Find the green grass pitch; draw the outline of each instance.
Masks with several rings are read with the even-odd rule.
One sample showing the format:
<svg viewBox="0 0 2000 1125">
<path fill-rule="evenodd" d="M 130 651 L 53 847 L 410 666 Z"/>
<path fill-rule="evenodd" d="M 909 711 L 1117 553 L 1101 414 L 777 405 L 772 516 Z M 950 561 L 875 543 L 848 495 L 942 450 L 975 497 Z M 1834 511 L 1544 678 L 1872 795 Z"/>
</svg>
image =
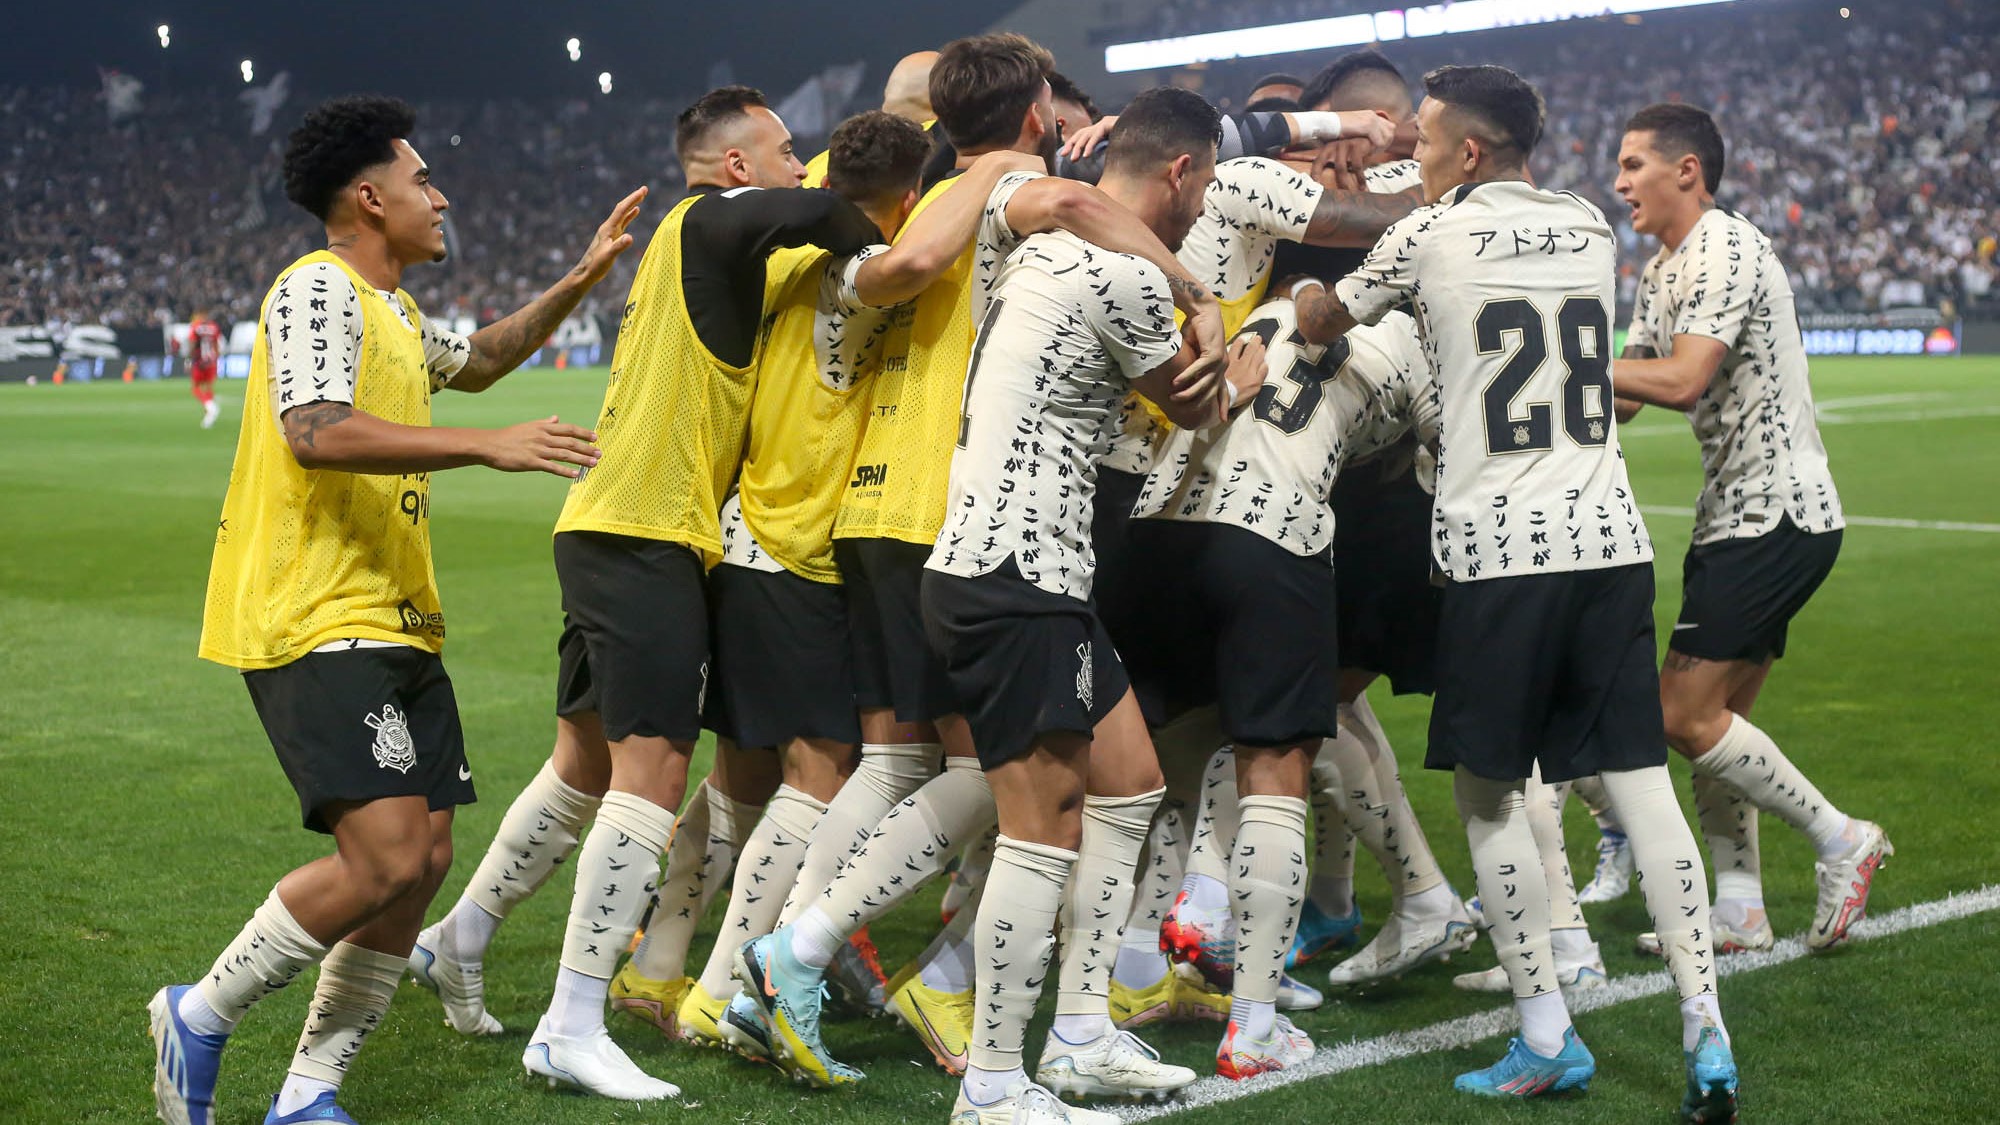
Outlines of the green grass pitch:
<svg viewBox="0 0 2000 1125">
<path fill-rule="evenodd" d="M 152 1119 L 144 1002 L 159 985 L 196 976 L 282 873 L 327 847 L 297 827 L 296 806 L 234 673 L 194 658 L 210 543 L 231 456 L 242 385 L 224 383 L 225 423 L 204 433 L 184 383 L 0 386 L 0 637 L 0 1122 L 134 1122 Z M 1886 824 L 1900 850 L 1873 898 L 1876 913 L 2000 881 L 1991 817 L 2000 797 L 1991 741 L 2000 724 L 2000 535 L 1976 531 L 1854 525 L 1833 576 L 1792 631 L 1792 647 L 1758 705 L 1757 718 L 1837 803 Z M 685 1102 L 642 1107 L 558 1094 L 523 1081 L 519 1053 L 550 988 L 570 888 L 565 874 L 508 921 L 488 960 L 488 1002 L 510 1031 L 496 1040 L 466 1041 L 442 1026 L 435 1000 L 407 987 L 358 1062 L 342 1101 L 362 1122 L 943 1122 L 953 1091 L 913 1039 L 886 1021 L 830 1025 L 830 1045 L 871 1076 L 860 1090 L 807 1095 L 767 1070 L 671 1044 L 622 1017 L 613 1030 L 641 1065 L 684 1086 Z M 1989 913 L 1729 980 L 1722 994 L 1744 1073 L 1745 1122 L 1992 1120 L 1999 1097 L 2000 917 Z M 547 754 L 558 608 L 548 543 L 563 484 L 468 468 L 434 480 L 436 570 L 453 625 L 448 651 L 482 800 L 458 819 L 458 861 L 432 916 L 459 890 L 509 801 Z M 1994 524 L 2000 516 L 2000 361 L 1886 360 L 1820 361 L 1814 370 L 1836 477 L 1850 516 Z M 1270 1120 L 1668 1122 L 1679 1099 L 1681 1072 L 1672 1002 L 1654 997 L 1580 1018 L 1601 1070 L 1588 1096 L 1556 1105 L 1475 1105 L 1449 1091 L 1451 1075 L 1498 1056 L 1496 1040 L 1277 1090 L 1180 1116 L 1189 1123 Z M 1450 972 L 1492 963 L 1485 949 L 1361 997 L 1339 997 L 1299 1021 L 1325 1045 L 1415 1028 L 1495 1006 L 1450 988 Z M 222 1123 L 256 1123 L 281 1081 L 310 990 L 309 980 L 263 1003 L 234 1036 L 219 1092 Z M 553 413 L 587 423 L 599 403 L 603 370 L 520 373 L 484 396 L 442 396 L 438 424 L 495 425 Z M 1376 697 L 1418 810 L 1455 885 L 1472 885 L 1446 777 L 1419 770 L 1425 703 Z M 1684 421 L 1652 410 L 1625 431 L 1638 498 L 1651 509 L 1690 507 L 1700 474 Z M 1812 911 L 1811 854 L 1801 839 L 1771 818 L 1764 833 L 1768 898 L 1780 935 L 1800 932 Z M 1590 912 L 1613 976 L 1649 970 L 1629 947 L 1646 920 L 1636 895 Z M 936 926 L 935 889 L 874 930 L 889 963 L 914 954 Z M 1655 511 L 1662 622 L 1674 615 L 1688 519 Z M 1171 1058 L 1209 1074 L 1217 1026 L 1162 1028 L 1148 1036 Z M 1387 892 L 1364 855 L 1357 886 L 1371 921 L 1383 916 Z M 1570 852 L 1583 867 L 1595 832 L 1573 811 Z"/>
</svg>

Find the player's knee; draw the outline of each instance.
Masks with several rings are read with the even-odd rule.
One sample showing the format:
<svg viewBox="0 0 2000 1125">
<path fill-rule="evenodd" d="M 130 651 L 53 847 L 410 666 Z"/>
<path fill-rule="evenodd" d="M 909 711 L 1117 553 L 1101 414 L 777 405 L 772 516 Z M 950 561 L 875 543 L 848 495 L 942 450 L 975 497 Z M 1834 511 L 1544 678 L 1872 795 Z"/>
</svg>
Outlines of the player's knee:
<svg viewBox="0 0 2000 1125">
<path fill-rule="evenodd" d="M 360 891 L 367 900 L 379 907 L 385 906 L 421 888 L 431 878 L 433 846 L 430 840 L 420 840 L 385 849 L 370 855 L 362 863 L 351 865 L 359 877 Z"/>
<path fill-rule="evenodd" d="M 1674 693 L 1665 693 L 1662 699 L 1662 711 L 1667 741 L 1679 754 L 1692 757 L 1711 747 L 1726 727 L 1726 711 Z"/>
</svg>

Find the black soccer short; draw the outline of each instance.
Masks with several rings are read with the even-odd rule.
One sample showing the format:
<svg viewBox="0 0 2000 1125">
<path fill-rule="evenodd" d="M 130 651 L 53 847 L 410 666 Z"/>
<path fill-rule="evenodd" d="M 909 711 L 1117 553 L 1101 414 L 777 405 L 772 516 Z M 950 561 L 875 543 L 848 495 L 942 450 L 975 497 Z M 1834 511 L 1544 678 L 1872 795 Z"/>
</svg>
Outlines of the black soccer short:
<svg viewBox="0 0 2000 1125">
<path fill-rule="evenodd" d="M 930 554 L 930 547 L 887 538 L 836 539 L 835 556 L 846 586 L 857 702 L 861 708 L 890 708 L 899 722 L 931 722 L 960 710 L 942 661 L 927 639 L 919 596 L 925 564 Z"/>
<path fill-rule="evenodd" d="M 1595 570 L 1528 575 L 1446 585 L 1438 644 L 1438 680 L 1430 724 L 1426 767 L 1449 770 L 1461 765 L 1480 777 L 1504 782 L 1526 778 L 1539 760 L 1543 780 L 1553 784 L 1601 772 L 1664 765 L 1666 749 L 1656 666 L 1653 569 L 1650 563 Z"/>
<path fill-rule="evenodd" d="M 1691 547 L 1684 559 L 1682 607 L 1668 647 L 1687 656 L 1719 661 L 1745 660 L 1759 663 L 1784 655 L 1789 624 L 1829 575 L 1841 548 L 1842 530 L 1807 533 L 1787 517 L 1760 537 L 1725 540 Z"/>
<path fill-rule="evenodd" d="M 1096 485 L 1091 537 L 1095 566 L 1091 602 L 1101 622 L 1122 652 L 1136 639 L 1135 628 L 1143 627 L 1145 609 L 1130 567 L 1129 534 L 1134 504 L 1144 485 L 1146 475 L 1099 467 Z"/>
<path fill-rule="evenodd" d="M 406 645 L 312 652 L 279 667 L 244 672 L 244 682 L 284 770 L 299 798 L 304 828 L 330 834 L 324 811 L 333 802 L 364 802 L 388 797 L 423 796 L 432 812 L 476 801 L 452 684 L 438 655 Z"/>
<path fill-rule="evenodd" d="M 1150 725 L 1161 726 L 1194 707 L 1216 704 L 1223 732 L 1234 742 L 1249 746 L 1284 746 L 1336 734 L 1339 660 L 1335 574 L 1325 552 L 1302 557 L 1247 529 L 1232 525 L 1148 518 L 1133 521 L 1129 530 L 1131 558 L 1149 563 L 1131 567 L 1144 602 L 1151 609 L 1135 643 L 1123 650 L 1141 707 Z"/>
<path fill-rule="evenodd" d="M 1022 578 L 1011 561 L 995 572 L 970 579 L 928 570 L 922 574 L 922 605 L 926 627 L 944 663 L 953 692 L 961 701 L 981 765 L 988 770 L 1027 754 L 1039 734 L 1065 732 L 1088 736 L 1124 696 L 1130 685 L 1110 637 L 1087 602 L 1043 590 Z"/>
<path fill-rule="evenodd" d="M 1394 694 L 1431 693 L 1435 690 L 1438 625 L 1443 589 L 1432 582 L 1433 567 L 1430 552 L 1433 498 L 1417 481 L 1416 474 L 1399 460 L 1400 473 L 1384 477 L 1390 462 L 1378 459 L 1345 469 L 1336 479 L 1330 502 L 1335 515 L 1334 561 L 1340 577 L 1338 589 L 1339 651 L 1344 666 L 1385 675 Z"/>
<path fill-rule="evenodd" d="M 708 573 L 713 659 L 704 715 L 707 728 L 743 747 L 780 747 L 793 738 L 824 738 L 846 743 L 860 742 L 847 605 L 841 584 L 815 582 L 788 571 L 766 572 L 724 563 Z"/>
<path fill-rule="evenodd" d="M 557 715 L 596 712 L 608 741 L 637 735 L 691 742 L 700 736 L 709 651 L 708 620 L 703 560 L 698 552 L 682 544 L 592 531 L 566 531 L 554 536 L 554 554 L 564 613 L 564 627 L 558 643 Z"/>
</svg>

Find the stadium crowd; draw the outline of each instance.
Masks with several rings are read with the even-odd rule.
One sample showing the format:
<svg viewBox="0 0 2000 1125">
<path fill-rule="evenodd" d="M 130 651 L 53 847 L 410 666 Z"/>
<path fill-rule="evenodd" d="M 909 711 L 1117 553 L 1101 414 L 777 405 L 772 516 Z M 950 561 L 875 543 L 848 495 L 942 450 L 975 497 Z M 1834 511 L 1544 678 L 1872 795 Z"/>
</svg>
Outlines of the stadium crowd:
<svg viewBox="0 0 2000 1125">
<path fill-rule="evenodd" d="M 1715 110 L 1732 145 L 1722 196 L 1775 237 L 1806 311 L 1860 312 L 1902 305 L 1973 307 L 1992 300 L 2000 177 L 1989 155 L 2000 138 L 2000 101 L 1991 61 L 2000 32 L 2000 8 L 1958 0 L 1916 0 L 1898 7 L 1896 30 L 1791 3 L 1649 16 L 1639 23 L 1592 21 L 1391 44 L 1387 51 L 1409 72 L 1476 57 L 1514 67 L 1543 89 L 1552 112 L 1536 172 L 1545 185 L 1579 190 L 1621 225 L 1621 306 L 1626 307 L 1646 253 L 1611 190 L 1619 128 L 1632 107 L 1667 97 Z M 0 88 L 0 176 L 7 192 L 0 236 L 0 325 L 149 325 L 211 303 L 226 321 L 251 316 L 273 271 L 309 247 L 318 233 L 283 202 L 276 143 L 310 99 L 295 97 L 263 137 L 250 136 L 246 115 L 230 93 L 148 95 L 140 115 L 110 125 L 95 90 Z M 417 276 L 413 294 L 426 308 L 487 322 L 530 297 L 570 251 L 572 231 L 594 219 L 626 183 L 651 183 L 656 201 L 679 191 L 670 125 L 681 100 L 612 99 L 533 103 L 502 99 L 422 104 L 418 142 L 452 199 L 453 265 Z M 1265 23 L 1357 10 L 1357 5 L 1295 0 L 1235 4 L 1180 0 L 1123 39 Z M 1239 94 L 1275 65 L 1311 70 L 1312 56 L 1219 63 L 1206 72 L 1204 90 L 1217 99 Z M 600 305 L 626 290 L 635 258 L 593 298 Z M 1716 35 L 1755 44 L 1755 51 L 1713 52 Z M 654 206 L 639 220 L 642 239 L 662 210 Z"/>
</svg>

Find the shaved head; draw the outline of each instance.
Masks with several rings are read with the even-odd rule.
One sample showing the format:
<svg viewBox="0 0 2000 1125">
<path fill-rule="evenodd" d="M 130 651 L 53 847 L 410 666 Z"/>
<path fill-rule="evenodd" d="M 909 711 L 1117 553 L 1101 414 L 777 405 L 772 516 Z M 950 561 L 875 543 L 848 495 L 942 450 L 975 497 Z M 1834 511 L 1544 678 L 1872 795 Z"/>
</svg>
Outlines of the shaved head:
<svg viewBox="0 0 2000 1125">
<path fill-rule="evenodd" d="M 935 49 L 906 54 L 893 68 L 885 84 L 882 110 L 923 124 L 935 118 L 930 102 L 929 89 L 930 72 L 940 54 Z"/>
</svg>

